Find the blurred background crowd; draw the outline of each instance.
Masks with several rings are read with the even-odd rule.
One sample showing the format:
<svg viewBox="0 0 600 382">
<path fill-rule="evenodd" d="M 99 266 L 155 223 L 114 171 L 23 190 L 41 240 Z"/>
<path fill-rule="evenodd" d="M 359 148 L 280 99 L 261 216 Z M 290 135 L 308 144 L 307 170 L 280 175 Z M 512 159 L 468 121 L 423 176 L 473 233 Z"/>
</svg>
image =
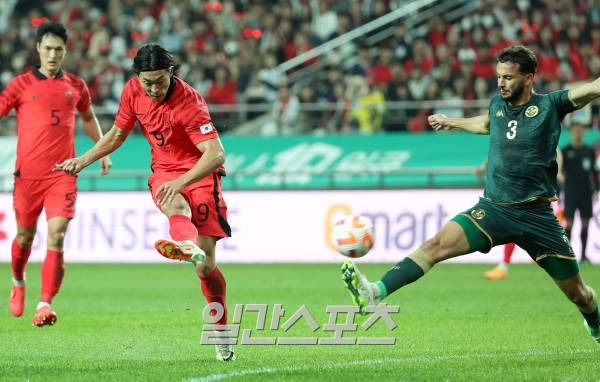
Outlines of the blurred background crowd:
<svg viewBox="0 0 600 382">
<path fill-rule="evenodd" d="M 413 22 L 417 14 L 408 15 L 380 26 L 344 43 L 310 59 L 291 65 L 289 60 L 324 44 L 334 45 L 336 39 L 405 6 L 410 1 L 390 0 L 234 0 L 212 1 L 190 0 L 52 0 L 26 1 L 4 0 L 0 5 L 0 88 L 37 61 L 34 20 L 43 16 L 63 23 L 69 32 L 68 53 L 63 68 L 85 78 L 105 129 L 110 128 L 124 84 L 131 76 L 132 58 L 141 45 L 150 41 L 158 42 L 175 54 L 179 62 L 178 75 L 193 86 L 204 96 L 221 131 L 225 133 L 247 132 L 255 134 L 364 133 L 427 130 L 426 116 L 433 111 L 456 116 L 474 115 L 485 110 L 490 96 L 496 93 L 495 57 L 504 47 L 520 42 L 537 52 L 539 63 L 536 91 L 545 92 L 556 90 L 575 82 L 600 77 L 600 0 L 513 0 L 445 1 L 453 4 L 452 12 L 433 12 L 443 1 L 431 1 L 431 17 Z M 14 124 L 4 122 L 0 134 L 14 134 Z M 598 126 L 598 109 L 589 125 Z M 439 99 L 445 103 L 427 103 Z"/>
</svg>

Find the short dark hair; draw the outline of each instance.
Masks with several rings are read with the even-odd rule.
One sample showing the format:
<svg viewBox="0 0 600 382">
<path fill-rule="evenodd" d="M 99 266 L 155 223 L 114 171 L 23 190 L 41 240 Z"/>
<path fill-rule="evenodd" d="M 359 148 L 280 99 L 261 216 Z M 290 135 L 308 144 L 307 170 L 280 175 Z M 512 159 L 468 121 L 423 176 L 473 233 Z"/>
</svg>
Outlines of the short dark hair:
<svg viewBox="0 0 600 382">
<path fill-rule="evenodd" d="M 506 48 L 502 50 L 497 59 L 498 62 L 502 63 L 507 62 L 511 62 L 517 64 L 521 73 L 526 74 L 535 74 L 537 70 L 538 62 L 537 58 L 532 50 L 522 45 L 514 45 Z"/>
<path fill-rule="evenodd" d="M 36 37 L 36 42 L 40 43 L 46 34 L 51 34 L 56 36 L 62 39 L 66 45 L 68 41 L 66 28 L 63 25 L 63 24 L 51 21 L 46 21 L 40 25 L 37 30 Z"/>
<path fill-rule="evenodd" d="M 174 58 L 172 54 L 160 45 L 155 43 L 150 43 L 142 46 L 138 51 L 134 59 L 133 65 L 133 69 L 136 74 L 147 71 L 151 71 L 174 68 L 175 64 Z"/>
</svg>

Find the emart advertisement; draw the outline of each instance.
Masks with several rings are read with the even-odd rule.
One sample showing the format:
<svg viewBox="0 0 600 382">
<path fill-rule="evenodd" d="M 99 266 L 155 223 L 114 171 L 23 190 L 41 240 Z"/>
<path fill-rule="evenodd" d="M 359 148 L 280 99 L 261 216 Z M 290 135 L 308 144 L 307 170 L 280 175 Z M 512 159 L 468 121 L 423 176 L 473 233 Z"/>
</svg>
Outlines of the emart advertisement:
<svg viewBox="0 0 600 382">
<path fill-rule="evenodd" d="M 339 262 L 343 257 L 334 252 L 327 240 L 327 232 L 330 226 L 343 215 L 351 213 L 366 215 L 372 219 L 375 230 L 375 245 L 371 252 L 359 261 L 393 263 L 406 256 L 437 231 L 456 214 L 474 205 L 481 194 L 481 190 L 397 190 L 347 191 L 264 191 L 226 192 L 224 196 L 228 205 L 228 219 L 232 229 L 233 237 L 219 241 L 217 256 L 219 262 Z M 65 243 L 65 256 L 68 262 L 166 262 L 155 251 L 153 246 L 155 239 L 168 238 L 168 221 L 154 205 L 148 192 L 83 192 L 78 195 L 76 216 L 70 224 Z M 16 232 L 11 194 L 1 193 L 0 198 L 0 261 L 10 262 L 10 244 Z M 592 261 L 600 262 L 600 213 L 598 203 L 595 207 L 595 217 L 590 224 L 588 252 Z M 46 229 L 45 217 L 42 213 L 31 259 L 39 262 L 45 254 Z M 502 255 L 502 247 L 496 247 L 488 254 L 476 253 L 450 260 L 460 262 L 498 262 Z M 579 225 L 577 219 L 573 232 L 573 245 L 575 252 L 579 254 Z M 530 258 L 519 248 L 513 258 L 515 262 L 528 262 Z"/>
</svg>

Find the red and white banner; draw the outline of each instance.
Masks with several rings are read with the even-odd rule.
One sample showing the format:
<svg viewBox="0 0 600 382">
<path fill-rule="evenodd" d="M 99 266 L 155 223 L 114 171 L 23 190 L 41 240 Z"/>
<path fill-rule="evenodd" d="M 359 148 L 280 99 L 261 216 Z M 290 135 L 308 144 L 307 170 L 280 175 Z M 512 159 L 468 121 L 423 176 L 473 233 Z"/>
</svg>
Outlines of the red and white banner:
<svg viewBox="0 0 600 382">
<path fill-rule="evenodd" d="M 331 224 L 345 214 L 351 213 L 367 215 L 372 219 L 375 229 L 375 244 L 373 250 L 359 261 L 394 263 L 414 250 L 456 214 L 474 205 L 481 194 L 482 190 L 397 190 L 341 191 L 229 191 L 224 194 L 228 207 L 229 220 L 233 237 L 218 241 L 217 257 L 219 262 L 339 262 L 343 257 L 335 253 L 328 244 L 326 232 Z M 78 195 L 76 216 L 70 224 L 65 241 L 65 258 L 70 262 L 165 262 L 155 251 L 153 245 L 156 239 L 168 237 L 168 221 L 153 204 L 149 192 L 83 192 Z M 11 194 L 0 192 L 0 261 L 10 262 L 10 244 L 16 232 Z M 600 262 L 600 222 L 597 203 L 595 216 L 590 223 L 588 253 L 591 261 Z M 45 215 L 41 215 L 31 261 L 40 261 L 45 253 L 46 230 Z M 496 247 L 488 254 L 475 253 L 451 260 L 457 262 L 499 262 L 502 256 L 502 247 Z M 573 231 L 573 246 L 579 257 L 579 224 L 577 219 Z M 529 256 L 518 248 L 513 258 L 515 262 L 529 262 Z"/>
</svg>

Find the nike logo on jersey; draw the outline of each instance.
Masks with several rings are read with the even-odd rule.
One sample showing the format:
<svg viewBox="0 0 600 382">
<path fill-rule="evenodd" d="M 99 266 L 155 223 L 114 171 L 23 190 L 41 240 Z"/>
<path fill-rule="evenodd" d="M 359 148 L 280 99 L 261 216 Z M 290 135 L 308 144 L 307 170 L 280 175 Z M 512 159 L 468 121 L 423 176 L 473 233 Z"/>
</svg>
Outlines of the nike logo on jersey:
<svg viewBox="0 0 600 382">
<path fill-rule="evenodd" d="M 213 126 L 212 122 L 210 122 L 206 124 L 200 126 L 200 131 L 202 134 L 206 134 L 214 130 L 214 126 Z"/>
</svg>

